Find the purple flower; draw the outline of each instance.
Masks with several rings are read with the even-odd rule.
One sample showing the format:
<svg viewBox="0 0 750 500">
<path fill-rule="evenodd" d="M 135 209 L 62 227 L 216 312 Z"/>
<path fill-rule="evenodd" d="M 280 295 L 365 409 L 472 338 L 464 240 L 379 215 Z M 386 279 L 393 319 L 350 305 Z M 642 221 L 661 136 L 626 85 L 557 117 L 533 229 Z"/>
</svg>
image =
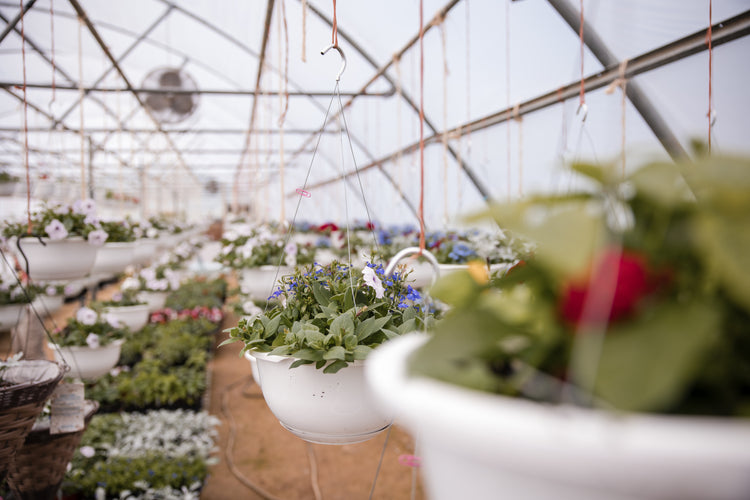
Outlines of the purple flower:
<svg viewBox="0 0 750 500">
<path fill-rule="evenodd" d="M 45 227 L 45 231 L 51 240 L 60 240 L 65 238 L 68 236 L 68 232 L 64 225 L 58 219 L 54 219 Z"/>
<path fill-rule="evenodd" d="M 81 307 L 76 314 L 76 320 L 85 325 L 94 325 L 97 321 L 97 313 L 93 309 L 86 307 Z"/>
<path fill-rule="evenodd" d="M 99 335 L 98 335 L 94 333 L 89 333 L 89 334 L 86 338 L 86 342 L 89 347 L 93 349 L 96 349 L 100 347 L 100 342 Z"/>
<path fill-rule="evenodd" d="M 95 213 L 96 207 L 95 201 L 91 199 L 85 199 L 83 200 L 77 200 L 73 203 L 72 208 L 72 212 L 79 214 L 92 215 Z"/>
<path fill-rule="evenodd" d="M 100 246 L 104 244 L 108 237 L 108 234 L 104 231 L 100 229 L 89 232 L 88 239 L 89 244 L 96 246 Z"/>
<path fill-rule="evenodd" d="M 105 313 L 104 318 L 107 323 L 114 328 L 118 329 L 123 327 L 123 324 L 115 315 L 111 314 L 106 314 Z"/>
</svg>

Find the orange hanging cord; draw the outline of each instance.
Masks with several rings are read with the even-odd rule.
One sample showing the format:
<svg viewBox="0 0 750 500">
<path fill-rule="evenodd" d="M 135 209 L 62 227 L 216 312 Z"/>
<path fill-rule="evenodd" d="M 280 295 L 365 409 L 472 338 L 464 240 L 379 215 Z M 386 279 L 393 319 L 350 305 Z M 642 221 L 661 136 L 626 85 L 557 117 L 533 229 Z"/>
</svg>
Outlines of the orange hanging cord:
<svg viewBox="0 0 750 500">
<path fill-rule="evenodd" d="M 425 248 L 424 200 L 424 52 L 423 37 L 424 33 L 423 14 L 423 0 L 420 0 L 419 10 L 420 30 L 419 43 L 420 51 L 420 110 L 419 114 L 420 134 L 419 148 L 420 156 L 420 195 L 418 215 L 420 227 L 420 235 L 419 242 L 420 254 Z"/>
<path fill-rule="evenodd" d="M 336 0 L 332 0 L 333 2 L 333 9 L 332 32 L 332 44 L 334 47 L 338 47 L 338 40 L 337 21 L 336 4 Z"/>
<path fill-rule="evenodd" d="M 25 14 L 24 9 L 23 0 L 20 0 L 21 14 L 20 22 L 21 24 L 22 58 L 23 82 L 23 117 L 24 139 L 24 161 L 26 180 L 27 224 L 27 234 L 32 234 L 31 207 L 31 197 L 30 174 L 29 156 L 28 135 L 28 108 L 27 95 L 26 72 L 25 34 L 24 25 L 24 20 Z"/>
</svg>

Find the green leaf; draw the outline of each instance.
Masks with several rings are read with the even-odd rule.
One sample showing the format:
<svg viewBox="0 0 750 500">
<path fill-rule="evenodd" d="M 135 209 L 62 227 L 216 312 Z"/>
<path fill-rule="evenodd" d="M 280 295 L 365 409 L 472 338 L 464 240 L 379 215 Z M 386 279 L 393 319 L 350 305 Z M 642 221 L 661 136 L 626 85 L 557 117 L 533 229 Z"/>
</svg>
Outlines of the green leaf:
<svg viewBox="0 0 750 500">
<path fill-rule="evenodd" d="M 355 328 L 351 313 L 344 313 L 335 318 L 331 323 L 329 328 L 329 332 L 341 338 L 349 334 L 354 332 Z"/>
<path fill-rule="evenodd" d="M 334 346 L 324 353 L 323 359 L 327 360 L 336 359 L 343 360 L 345 359 L 346 351 L 343 346 Z"/>
<path fill-rule="evenodd" d="M 673 163 L 653 163 L 634 172 L 628 179 L 639 194 L 663 207 L 670 208 L 682 205 L 692 200 L 693 196 L 679 168 Z"/>
<path fill-rule="evenodd" d="M 296 358 L 307 360 L 313 362 L 323 359 L 323 353 L 320 351 L 307 348 L 304 348 L 291 353 L 290 354 Z"/>
<path fill-rule="evenodd" d="M 613 164 L 603 165 L 580 162 L 576 162 L 571 165 L 572 170 L 581 174 L 602 184 L 610 184 L 619 180 L 619 176 Z"/>
<path fill-rule="evenodd" d="M 354 359 L 357 360 L 362 360 L 366 358 L 373 349 L 371 347 L 364 345 L 358 345 L 353 349 Z"/>
<path fill-rule="evenodd" d="M 219 347 L 230 344 L 236 342 L 240 341 L 240 339 L 235 337 L 231 337 L 229 338 L 228 338 L 219 344 Z"/>
<path fill-rule="evenodd" d="M 344 346 L 347 351 L 352 351 L 357 345 L 357 337 L 352 333 L 345 335 L 343 339 L 344 343 Z"/>
<path fill-rule="evenodd" d="M 322 306 L 328 306 L 331 300 L 331 292 L 324 287 L 317 281 L 312 283 L 313 294 L 317 302 Z"/>
<path fill-rule="evenodd" d="M 403 334 L 411 332 L 416 331 L 416 319 L 413 318 L 401 324 L 398 328 L 398 333 Z"/>
<path fill-rule="evenodd" d="M 398 337 L 400 334 L 396 331 L 386 328 L 381 329 L 388 339 L 392 339 Z"/>
<path fill-rule="evenodd" d="M 430 295 L 447 304 L 456 307 L 463 307 L 468 305 L 475 300 L 477 295 L 485 288 L 482 284 L 478 283 L 467 270 L 460 270 L 442 277 L 438 279 L 430 289 Z M 410 307 L 409 310 L 414 310 Z"/>
<path fill-rule="evenodd" d="M 584 389 L 591 386 L 586 382 L 595 378 L 595 393 L 619 409 L 631 411 L 658 411 L 666 409 L 677 401 L 689 387 L 721 331 L 721 316 L 716 303 L 695 300 L 689 303 L 662 304 L 659 308 L 641 315 L 632 321 L 611 327 L 601 347 L 601 356 L 598 363 L 578 364 L 573 368 L 576 379 Z M 587 337 L 579 333 L 580 344 L 575 348 L 581 348 L 583 355 L 574 359 L 592 359 L 585 353 L 597 350 L 597 337 Z"/>
<path fill-rule="evenodd" d="M 272 350 L 269 354 L 274 355 L 281 356 L 285 356 L 290 354 L 291 350 L 291 346 L 287 345 L 281 345 Z"/>
<path fill-rule="evenodd" d="M 326 336 L 319 331 L 318 328 L 311 324 L 315 328 L 305 329 L 305 342 L 310 346 L 318 348 L 322 348 L 326 340 Z"/>
<path fill-rule="evenodd" d="M 297 359 L 290 365 L 290 369 L 298 367 L 304 365 L 312 364 L 312 361 L 301 359 Z"/>
<path fill-rule="evenodd" d="M 336 373 L 343 368 L 344 368 L 349 365 L 346 361 L 338 360 L 337 360 L 330 364 L 324 369 L 324 373 L 328 373 L 331 374 Z"/>
<path fill-rule="evenodd" d="M 356 328 L 356 335 L 359 342 L 361 342 L 377 332 L 387 324 L 391 317 L 384 317 L 380 318 L 372 317 L 358 324 Z"/>
</svg>

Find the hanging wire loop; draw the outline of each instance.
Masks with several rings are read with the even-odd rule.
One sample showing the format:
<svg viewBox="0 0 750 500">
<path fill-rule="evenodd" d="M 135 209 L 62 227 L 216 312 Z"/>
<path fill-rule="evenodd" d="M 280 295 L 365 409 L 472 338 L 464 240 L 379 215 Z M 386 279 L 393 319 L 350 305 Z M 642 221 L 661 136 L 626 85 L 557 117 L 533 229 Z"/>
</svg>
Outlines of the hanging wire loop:
<svg viewBox="0 0 750 500">
<path fill-rule="evenodd" d="M 341 48 L 337 45 L 332 44 L 325 49 L 321 51 L 321 55 L 325 55 L 329 50 L 334 49 L 338 52 L 342 59 L 342 64 L 336 77 L 336 82 L 340 81 L 340 77 L 341 77 L 346 67 L 346 58 Z"/>
<path fill-rule="evenodd" d="M 432 282 L 433 285 L 440 275 L 439 263 L 433 254 L 427 250 L 416 247 L 407 247 L 398 252 L 389 262 L 385 270 L 385 276 L 389 276 L 392 274 L 399 262 L 407 256 L 414 254 L 419 256 L 420 255 L 426 258 L 432 266 L 434 272 Z"/>
</svg>

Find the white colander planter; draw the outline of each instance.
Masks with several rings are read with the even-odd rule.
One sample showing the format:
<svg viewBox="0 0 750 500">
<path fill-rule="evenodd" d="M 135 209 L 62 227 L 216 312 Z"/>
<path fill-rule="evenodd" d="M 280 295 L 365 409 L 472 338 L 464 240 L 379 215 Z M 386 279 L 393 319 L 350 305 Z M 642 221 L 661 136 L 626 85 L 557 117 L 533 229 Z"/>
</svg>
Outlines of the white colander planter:
<svg viewBox="0 0 750 500">
<path fill-rule="evenodd" d="M 86 346 L 72 346 L 59 348 L 62 352 L 62 359 L 60 353 L 54 344 L 49 344 L 49 348 L 53 350 L 55 357 L 58 362 L 62 362 L 63 357 L 71 367 L 71 369 L 68 375 L 86 380 L 94 380 L 104 375 L 114 368 L 119 360 L 123 339 L 119 339 L 97 348 L 93 348 Z"/>
<path fill-rule="evenodd" d="M 242 269 L 240 276 L 240 284 L 243 292 L 247 293 L 257 300 L 267 300 L 269 296 L 274 292 L 275 285 L 282 276 L 292 273 L 292 268 L 284 266 L 280 267 L 267 265 L 261 267 Z"/>
<path fill-rule="evenodd" d="M 295 359 L 290 357 L 272 356 L 264 353 L 250 352 L 257 360 L 261 388 L 266 402 L 283 427 L 306 441 L 322 444 L 350 444 L 368 440 L 389 427 L 391 419 L 379 412 L 364 378 L 364 361 L 357 361 L 333 374 L 326 374 L 311 365 L 305 365 L 289 369 Z"/>
<path fill-rule="evenodd" d="M 94 265 L 91 272 L 92 274 L 111 275 L 118 274 L 124 271 L 125 267 L 133 262 L 135 254 L 136 246 L 136 242 L 113 242 L 109 243 L 105 243 L 98 251 Z"/>
<path fill-rule="evenodd" d="M 422 335 L 411 334 L 394 339 L 379 347 L 368 359 L 367 380 L 378 399 L 419 441 L 423 475 L 429 498 L 436 500 L 463 498 L 479 499 L 632 500 L 654 499 L 667 500 L 737 500 L 750 498 L 750 423 L 741 419 L 700 418 L 614 414 L 580 408 L 550 405 L 474 391 L 422 377 L 411 377 L 408 372 L 409 357 L 427 338 Z"/>
<path fill-rule="evenodd" d="M 59 240 L 44 239 L 45 246 L 36 238 L 31 237 L 21 238 L 20 245 L 29 263 L 29 274 L 31 279 L 35 281 L 43 281 L 66 280 L 84 277 L 90 272 L 94 264 L 99 247 L 90 244 L 81 237 L 72 237 Z"/>
<path fill-rule="evenodd" d="M 138 331 L 145 326 L 148 321 L 150 312 L 148 304 L 136 304 L 138 305 L 126 306 L 111 306 L 106 308 L 105 312 L 111 315 L 127 327 L 133 332 Z"/>
</svg>

